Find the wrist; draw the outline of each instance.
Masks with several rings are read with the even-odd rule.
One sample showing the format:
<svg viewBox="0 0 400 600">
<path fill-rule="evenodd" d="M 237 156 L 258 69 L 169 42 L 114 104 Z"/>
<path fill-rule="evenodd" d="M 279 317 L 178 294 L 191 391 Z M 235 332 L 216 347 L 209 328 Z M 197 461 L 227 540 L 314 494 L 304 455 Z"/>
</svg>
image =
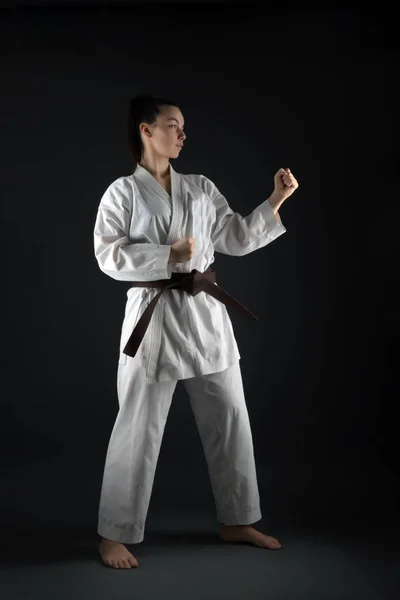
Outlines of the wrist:
<svg viewBox="0 0 400 600">
<path fill-rule="evenodd" d="M 176 259 L 174 250 L 173 250 L 171 246 L 170 254 L 169 256 L 168 263 L 177 262 Z"/>
<path fill-rule="evenodd" d="M 268 200 L 275 214 L 276 214 L 280 207 L 284 201 L 284 198 L 281 197 L 274 193 L 272 193 Z"/>
</svg>

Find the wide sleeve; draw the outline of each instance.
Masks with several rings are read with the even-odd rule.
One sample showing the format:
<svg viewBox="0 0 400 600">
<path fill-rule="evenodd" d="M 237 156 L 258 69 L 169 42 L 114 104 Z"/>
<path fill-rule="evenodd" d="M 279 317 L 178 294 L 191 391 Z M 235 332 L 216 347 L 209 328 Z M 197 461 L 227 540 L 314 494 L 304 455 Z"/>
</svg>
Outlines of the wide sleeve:
<svg viewBox="0 0 400 600">
<path fill-rule="evenodd" d="M 211 238 L 215 251 L 225 254 L 237 256 L 242 256 L 261 248 L 270 243 L 284 233 L 286 229 L 279 218 L 277 218 L 268 200 L 264 201 L 247 216 L 243 216 L 230 208 L 226 199 L 219 191 L 213 182 L 208 181 L 209 196 L 215 209 L 216 217 L 212 230 Z"/>
<path fill-rule="evenodd" d="M 117 179 L 106 191 L 101 199 L 98 209 L 94 229 L 94 252 L 98 265 L 102 272 L 116 280 L 125 281 L 146 281 L 171 278 L 173 264 L 168 262 L 170 254 L 171 246 L 151 243 L 131 243 L 129 238 L 130 220 L 135 218 L 133 207 L 133 189 Z"/>
</svg>

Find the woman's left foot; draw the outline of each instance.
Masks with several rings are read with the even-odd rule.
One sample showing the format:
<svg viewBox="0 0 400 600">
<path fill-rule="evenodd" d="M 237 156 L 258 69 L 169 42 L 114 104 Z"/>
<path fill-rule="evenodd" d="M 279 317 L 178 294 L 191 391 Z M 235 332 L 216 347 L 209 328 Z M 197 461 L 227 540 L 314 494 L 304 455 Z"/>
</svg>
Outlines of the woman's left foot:
<svg viewBox="0 0 400 600">
<path fill-rule="evenodd" d="M 281 548 L 281 545 L 276 538 L 266 535 L 247 525 L 236 525 L 230 526 L 221 524 L 220 529 L 220 537 L 223 541 L 230 542 L 246 542 L 263 548 L 267 548 L 273 550 Z"/>
</svg>

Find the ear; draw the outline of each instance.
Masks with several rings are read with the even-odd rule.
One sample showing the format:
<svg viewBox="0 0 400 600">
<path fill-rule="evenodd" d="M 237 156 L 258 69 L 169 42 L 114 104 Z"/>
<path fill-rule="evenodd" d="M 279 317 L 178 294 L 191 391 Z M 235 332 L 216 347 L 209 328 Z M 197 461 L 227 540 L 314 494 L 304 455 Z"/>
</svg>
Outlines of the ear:
<svg viewBox="0 0 400 600">
<path fill-rule="evenodd" d="M 146 136 L 151 137 L 152 133 L 150 129 L 149 128 L 148 124 L 144 123 L 142 123 L 139 128 L 141 133 Z"/>
</svg>

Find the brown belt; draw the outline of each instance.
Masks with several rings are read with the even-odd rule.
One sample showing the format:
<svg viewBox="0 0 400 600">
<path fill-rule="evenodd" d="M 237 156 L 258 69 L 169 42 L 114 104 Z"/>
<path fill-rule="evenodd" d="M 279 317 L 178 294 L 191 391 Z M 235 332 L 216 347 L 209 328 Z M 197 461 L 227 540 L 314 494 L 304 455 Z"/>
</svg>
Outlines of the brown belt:
<svg viewBox="0 0 400 600">
<path fill-rule="evenodd" d="M 163 288 L 152 300 L 144 311 L 131 334 L 129 339 L 123 351 L 123 353 L 131 357 L 135 356 L 145 334 L 155 307 L 162 293 L 167 289 L 182 289 L 193 296 L 197 295 L 201 290 L 206 292 L 226 305 L 236 309 L 242 314 L 256 320 L 260 319 L 252 313 L 220 287 L 214 284 L 216 280 L 216 274 L 214 268 L 210 267 L 204 272 L 200 272 L 194 269 L 190 273 L 176 272 L 172 272 L 171 279 L 166 279 L 150 281 L 136 281 L 131 283 L 131 287 L 144 287 Z"/>
</svg>

